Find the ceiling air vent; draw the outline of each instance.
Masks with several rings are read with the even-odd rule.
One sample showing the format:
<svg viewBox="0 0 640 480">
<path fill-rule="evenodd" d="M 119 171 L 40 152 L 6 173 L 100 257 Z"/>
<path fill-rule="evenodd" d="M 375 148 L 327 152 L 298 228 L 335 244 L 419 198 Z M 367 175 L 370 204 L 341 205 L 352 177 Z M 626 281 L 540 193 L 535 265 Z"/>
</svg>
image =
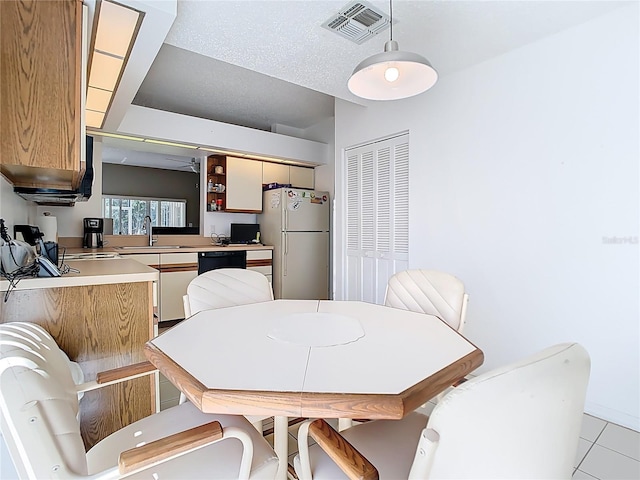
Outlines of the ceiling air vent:
<svg viewBox="0 0 640 480">
<path fill-rule="evenodd" d="M 389 16 L 366 2 L 362 1 L 355 1 L 348 4 L 322 24 L 322 27 L 334 32 L 343 37 L 357 44 L 361 44 L 388 28 L 390 23 Z"/>
</svg>

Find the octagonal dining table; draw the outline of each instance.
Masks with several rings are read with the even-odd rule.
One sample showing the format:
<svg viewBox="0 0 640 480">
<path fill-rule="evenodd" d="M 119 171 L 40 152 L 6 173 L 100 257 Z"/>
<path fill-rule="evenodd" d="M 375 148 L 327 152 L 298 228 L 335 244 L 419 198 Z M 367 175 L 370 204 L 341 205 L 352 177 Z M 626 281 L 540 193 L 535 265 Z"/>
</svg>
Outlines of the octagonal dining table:
<svg viewBox="0 0 640 480">
<path fill-rule="evenodd" d="M 274 447 L 280 461 L 278 478 L 287 479 L 287 417 L 358 419 L 400 419 L 443 391 L 482 364 L 483 352 L 438 318 L 434 316 L 356 301 L 297 300 L 276 300 L 260 303 L 199 312 L 147 343 L 145 347 L 147 358 L 192 402 L 202 411 L 207 413 L 274 416 Z"/>
</svg>

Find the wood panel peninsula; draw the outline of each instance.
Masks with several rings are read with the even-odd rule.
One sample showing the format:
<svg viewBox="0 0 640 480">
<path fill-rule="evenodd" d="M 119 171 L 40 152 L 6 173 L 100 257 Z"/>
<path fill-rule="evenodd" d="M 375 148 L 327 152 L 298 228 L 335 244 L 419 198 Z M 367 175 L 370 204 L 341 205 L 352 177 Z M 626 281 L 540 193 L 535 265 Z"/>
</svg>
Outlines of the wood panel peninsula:
<svg viewBox="0 0 640 480">
<path fill-rule="evenodd" d="M 153 299 L 153 283 L 158 281 L 158 271 L 133 260 L 121 258 L 106 260 L 85 260 L 64 262 L 80 273 L 69 273 L 59 277 L 22 279 L 8 296 L 7 301 L 0 302 L 0 322 L 26 321 L 40 324 L 48 331 L 72 360 L 78 362 L 87 381 L 94 380 L 99 372 L 144 361 L 143 345 L 154 336 Z M 85 393 L 80 402 L 81 432 L 87 449 L 117 430 L 156 411 L 156 394 L 155 375 L 149 375 Z M 0 288 L 3 298 L 9 287 L 8 281 L 0 281 Z"/>
</svg>

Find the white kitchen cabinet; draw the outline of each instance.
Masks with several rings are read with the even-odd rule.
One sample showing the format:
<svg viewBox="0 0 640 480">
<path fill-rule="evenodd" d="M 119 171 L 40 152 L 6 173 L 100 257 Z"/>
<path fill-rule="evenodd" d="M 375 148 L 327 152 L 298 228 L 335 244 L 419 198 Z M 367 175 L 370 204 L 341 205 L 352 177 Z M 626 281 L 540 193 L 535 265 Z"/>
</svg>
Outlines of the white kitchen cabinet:
<svg viewBox="0 0 640 480">
<path fill-rule="evenodd" d="M 276 183 L 285 185 L 289 183 L 289 166 L 285 164 L 281 164 L 269 162 L 263 162 L 263 176 L 262 183 L 265 184 Z"/>
<path fill-rule="evenodd" d="M 198 254 L 194 252 L 187 253 L 160 253 L 160 321 L 164 321 L 180 319 L 184 319 L 183 295 L 187 294 L 187 288 L 189 284 L 198 274 Z"/>
<path fill-rule="evenodd" d="M 267 277 L 270 283 L 272 283 L 272 250 L 269 249 L 265 250 L 248 250 L 246 261 L 247 261 L 246 268 L 261 273 Z"/>
<path fill-rule="evenodd" d="M 289 182 L 292 187 L 299 188 L 314 189 L 314 169 L 305 167 L 293 166 L 289 166 Z"/>
<path fill-rule="evenodd" d="M 180 320 L 184 318 L 183 296 L 187 293 L 188 284 L 198 275 L 198 252 L 186 252 L 184 253 L 134 254 L 120 254 L 126 258 L 135 260 L 159 270 L 159 288 L 154 284 L 154 306 L 157 306 L 157 317 L 162 321 Z M 266 276 L 271 284 L 272 280 L 272 249 L 256 250 L 247 250 L 247 269 L 256 271 Z"/>
<path fill-rule="evenodd" d="M 308 167 L 292 166 L 268 162 L 263 162 L 263 176 L 262 183 L 265 184 L 275 183 L 287 185 L 298 188 L 314 189 L 314 169 Z"/>
<path fill-rule="evenodd" d="M 226 202 L 225 211 L 232 212 L 261 213 L 262 209 L 262 162 L 234 157 L 226 157 L 226 176 L 227 180 L 226 189 Z"/>
</svg>

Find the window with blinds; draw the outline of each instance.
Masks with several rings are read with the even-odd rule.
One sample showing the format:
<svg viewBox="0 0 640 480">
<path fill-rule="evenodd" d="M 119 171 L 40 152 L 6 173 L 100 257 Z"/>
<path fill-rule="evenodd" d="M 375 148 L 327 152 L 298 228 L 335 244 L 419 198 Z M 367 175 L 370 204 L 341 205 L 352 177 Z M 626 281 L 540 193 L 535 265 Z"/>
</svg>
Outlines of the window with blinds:
<svg viewBox="0 0 640 480">
<path fill-rule="evenodd" d="M 407 268 L 409 231 L 409 135 L 405 134 L 400 136 L 346 150 L 345 186 L 346 256 L 346 290 L 348 299 L 382 303 L 387 280 L 395 272 Z"/>
</svg>

